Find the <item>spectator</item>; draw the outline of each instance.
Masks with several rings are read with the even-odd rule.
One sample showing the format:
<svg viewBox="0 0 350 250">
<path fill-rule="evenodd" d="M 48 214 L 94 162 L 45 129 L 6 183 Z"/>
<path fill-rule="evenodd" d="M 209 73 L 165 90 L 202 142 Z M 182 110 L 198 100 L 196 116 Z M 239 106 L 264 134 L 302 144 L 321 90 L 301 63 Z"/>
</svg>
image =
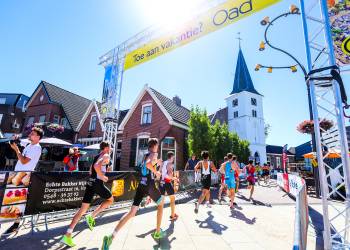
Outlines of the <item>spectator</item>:
<svg viewBox="0 0 350 250">
<path fill-rule="evenodd" d="M 17 144 L 12 142 L 10 145 L 15 152 L 18 159 L 14 170 L 17 171 L 29 172 L 33 172 L 40 158 L 42 149 L 39 143 L 40 140 L 43 136 L 43 130 L 37 127 L 33 127 L 31 132 L 28 136 L 30 143 L 24 148 L 23 153 L 21 153 Z M 9 235 L 13 233 L 17 232 L 20 222 L 20 218 L 18 218 L 11 227 L 7 229 L 3 235 Z M 20 172 L 16 174 L 21 174 Z"/>
<path fill-rule="evenodd" d="M 194 154 L 192 154 L 192 156 L 187 162 L 185 166 L 185 170 L 184 168 L 185 171 L 190 170 L 194 170 L 195 167 L 199 161 L 196 159 L 196 155 Z"/>
<path fill-rule="evenodd" d="M 63 161 L 65 164 L 65 166 L 64 171 L 68 172 L 79 171 L 79 165 L 78 167 L 79 160 L 81 155 L 78 148 L 76 147 L 69 149 L 69 155 L 66 156 Z"/>
</svg>

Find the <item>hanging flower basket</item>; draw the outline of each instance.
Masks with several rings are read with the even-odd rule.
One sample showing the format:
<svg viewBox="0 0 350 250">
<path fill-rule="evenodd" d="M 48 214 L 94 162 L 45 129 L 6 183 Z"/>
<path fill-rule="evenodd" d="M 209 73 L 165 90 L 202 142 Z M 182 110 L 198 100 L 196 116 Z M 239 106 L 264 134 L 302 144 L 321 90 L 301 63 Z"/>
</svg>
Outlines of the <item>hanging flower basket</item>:
<svg viewBox="0 0 350 250">
<path fill-rule="evenodd" d="M 314 131 L 314 121 L 312 120 L 305 120 L 297 126 L 297 130 L 301 133 L 308 134 L 312 134 Z M 319 124 L 321 129 L 320 131 L 321 133 L 327 131 L 333 127 L 334 125 L 333 121 L 325 119 L 322 119 Z"/>
<path fill-rule="evenodd" d="M 47 130 L 53 133 L 63 133 L 64 131 L 64 127 L 58 124 L 50 124 L 46 126 Z"/>
</svg>

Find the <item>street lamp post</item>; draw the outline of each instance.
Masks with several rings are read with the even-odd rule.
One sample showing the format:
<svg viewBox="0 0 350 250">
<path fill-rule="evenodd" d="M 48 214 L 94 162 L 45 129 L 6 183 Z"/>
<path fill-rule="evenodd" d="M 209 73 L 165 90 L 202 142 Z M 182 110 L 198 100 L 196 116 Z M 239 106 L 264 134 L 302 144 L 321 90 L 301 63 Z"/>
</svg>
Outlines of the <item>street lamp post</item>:
<svg viewBox="0 0 350 250">
<path fill-rule="evenodd" d="M 272 44 L 271 43 L 268 38 L 268 33 L 269 29 L 273 24 L 275 22 L 283 17 L 287 17 L 291 15 L 300 15 L 300 10 L 295 5 L 291 5 L 289 11 L 280 15 L 276 17 L 270 21 L 270 17 L 266 17 L 259 23 L 266 27 L 264 34 L 264 41 L 260 42 L 259 49 L 261 51 L 265 50 L 265 45 L 267 45 L 271 48 L 280 52 L 286 55 L 292 59 L 296 64 L 285 66 L 267 66 L 259 64 L 256 65 L 255 70 L 257 71 L 263 68 L 267 68 L 268 73 L 272 73 L 272 69 L 290 69 L 293 73 L 297 72 L 297 66 L 301 69 L 304 75 L 306 81 L 308 74 L 305 68 L 298 59 L 288 52 Z M 316 195 L 319 199 L 320 195 L 319 173 L 313 168 L 313 172 L 315 183 L 315 187 Z M 308 104 L 309 108 L 310 120 L 313 120 L 312 105 L 311 106 L 310 88 L 307 82 Z M 312 152 L 316 152 L 315 141 L 315 135 L 316 134 L 312 133 Z"/>
</svg>

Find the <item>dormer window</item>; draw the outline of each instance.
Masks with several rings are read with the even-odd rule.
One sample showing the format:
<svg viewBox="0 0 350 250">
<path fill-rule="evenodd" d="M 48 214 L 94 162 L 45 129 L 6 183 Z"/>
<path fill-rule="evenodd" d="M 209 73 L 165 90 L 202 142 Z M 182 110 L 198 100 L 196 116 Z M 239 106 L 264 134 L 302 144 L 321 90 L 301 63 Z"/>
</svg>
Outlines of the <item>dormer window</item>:
<svg viewBox="0 0 350 250">
<path fill-rule="evenodd" d="M 238 106 L 238 99 L 234 99 L 232 102 L 232 106 L 234 107 Z"/>
<path fill-rule="evenodd" d="M 257 99 L 255 98 L 251 98 L 251 105 L 256 106 L 257 106 Z"/>
<path fill-rule="evenodd" d="M 92 114 L 90 119 L 89 132 L 92 132 L 96 130 L 97 116 L 96 114 Z"/>
<path fill-rule="evenodd" d="M 142 106 L 141 123 L 142 124 L 151 124 L 152 120 L 152 105 L 150 104 L 146 104 Z"/>
</svg>

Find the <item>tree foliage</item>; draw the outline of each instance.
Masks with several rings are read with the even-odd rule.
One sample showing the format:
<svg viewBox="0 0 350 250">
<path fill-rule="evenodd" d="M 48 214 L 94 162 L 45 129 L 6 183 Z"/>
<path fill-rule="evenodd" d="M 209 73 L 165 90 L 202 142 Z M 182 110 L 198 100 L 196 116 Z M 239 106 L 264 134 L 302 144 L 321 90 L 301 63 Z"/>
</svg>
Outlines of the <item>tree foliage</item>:
<svg viewBox="0 0 350 250">
<path fill-rule="evenodd" d="M 248 159 L 250 155 L 249 146 L 249 141 L 241 140 L 237 134 L 230 132 L 227 124 L 225 122 L 222 126 L 218 121 L 212 126 L 206 112 L 207 111 L 200 109 L 197 105 L 197 107 L 191 109 L 189 124 L 188 147 L 190 156 L 193 153 L 200 157 L 201 151 L 205 150 L 209 150 L 210 156 L 211 159 L 218 164 L 222 162 L 224 157 L 227 153 L 231 152 L 237 156 L 239 162 L 247 163 Z"/>
</svg>

